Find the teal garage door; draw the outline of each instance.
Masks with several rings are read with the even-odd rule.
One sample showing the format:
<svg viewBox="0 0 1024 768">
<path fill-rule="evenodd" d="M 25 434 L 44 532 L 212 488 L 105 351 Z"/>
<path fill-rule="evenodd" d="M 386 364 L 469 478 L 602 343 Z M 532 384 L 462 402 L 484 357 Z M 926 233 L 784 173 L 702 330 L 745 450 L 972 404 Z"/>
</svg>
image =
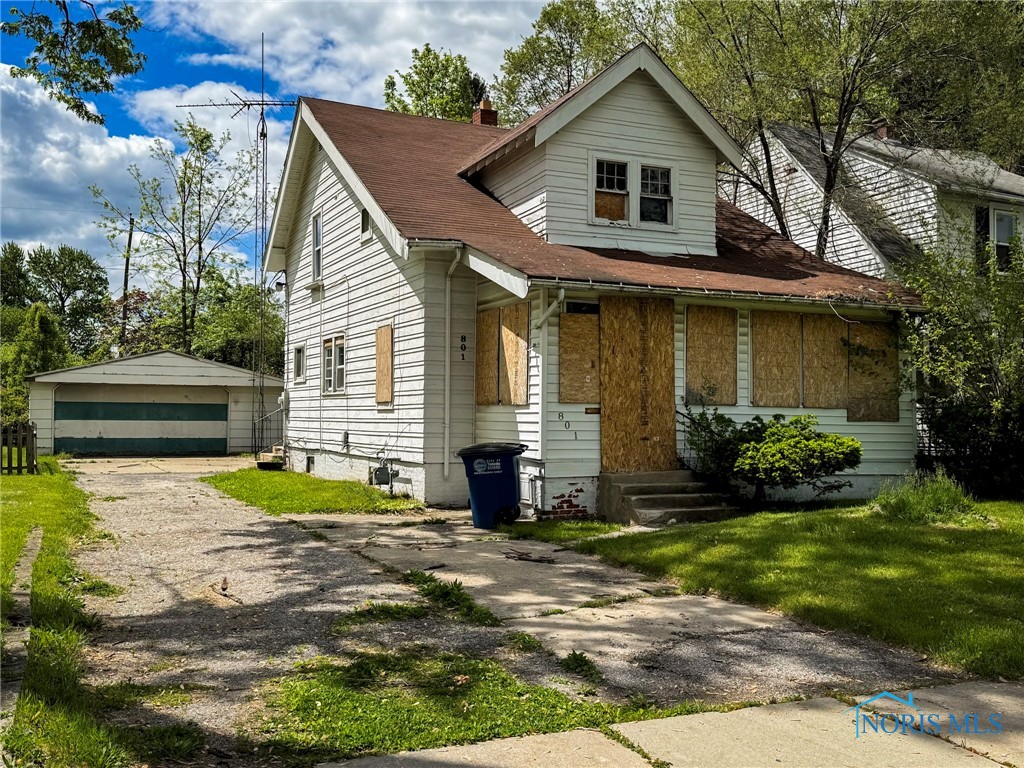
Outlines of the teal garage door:
<svg viewBox="0 0 1024 768">
<path fill-rule="evenodd" d="M 78 455 L 128 456 L 225 455 L 228 447 L 228 411 L 227 394 L 223 389 L 199 387 L 65 385 L 58 388 L 54 409 L 54 448 L 56 452 Z"/>
</svg>

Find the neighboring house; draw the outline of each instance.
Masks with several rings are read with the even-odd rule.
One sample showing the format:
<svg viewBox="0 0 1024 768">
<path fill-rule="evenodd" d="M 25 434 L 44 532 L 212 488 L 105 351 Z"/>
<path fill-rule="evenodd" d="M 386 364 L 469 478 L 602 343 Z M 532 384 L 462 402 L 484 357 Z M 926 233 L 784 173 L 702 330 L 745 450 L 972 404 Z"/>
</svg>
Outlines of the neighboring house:
<svg viewBox="0 0 1024 768">
<path fill-rule="evenodd" d="M 677 425 L 676 410 L 701 400 L 742 421 L 756 415 L 816 413 L 823 427 L 860 438 L 865 450 L 854 493 L 867 494 L 881 479 L 912 469 L 916 438 L 909 397 L 898 394 L 892 320 L 895 302 L 911 300 L 898 287 L 819 261 L 727 202 L 716 199 L 716 166 L 741 162 L 741 149 L 649 49 L 641 45 L 585 84 L 509 132 L 497 128 L 494 112 L 478 110 L 472 125 L 313 99 L 300 100 L 265 258 L 267 271 L 284 273 L 287 293 L 286 448 L 293 468 L 328 477 L 365 479 L 380 455 L 392 459 L 399 475 L 396 486 L 432 503 L 466 503 L 467 483 L 456 449 L 481 441 L 524 442 L 520 479 L 524 501 L 540 513 L 593 513 L 601 473 L 674 470 L 685 435 Z M 850 357 L 850 349 L 875 350 L 866 366 Z"/>
<path fill-rule="evenodd" d="M 1011 240 L 1024 230 L 1024 177 L 1005 171 L 981 154 L 911 147 L 896 141 L 871 136 L 858 139 L 845 154 L 834 199 L 826 256 L 828 261 L 875 276 L 893 275 L 893 265 L 916 248 L 972 256 L 991 242 L 1001 265 L 1008 264 Z M 790 237 L 803 248 L 815 251 L 822 206 L 825 165 L 816 131 L 779 124 L 771 129 L 768 143 Z M 778 230 L 778 223 L 763 196 L 744 183 L 723 185 L 723 193 L 752 216 Z M 757 178 L 764 178 L 762 156 L 758 153 L 756 165 L 746 164 L 745 169 Z"/>
<path fill-rule="evenodd" d="M 277 409 L 284 382 L 276 377 L 264 376 L 264 408 L 260 413 L 258 390 L 251 371 L 173 351 L 158 351 L 29 376 L 30 418 L 37 426 L 37 444 L 40 454 L 69 453 L 80 455 L 211 455 L 253 452 L 270 446 L 254 446 L 253 422 L 264 414 Z"/>
</svg>

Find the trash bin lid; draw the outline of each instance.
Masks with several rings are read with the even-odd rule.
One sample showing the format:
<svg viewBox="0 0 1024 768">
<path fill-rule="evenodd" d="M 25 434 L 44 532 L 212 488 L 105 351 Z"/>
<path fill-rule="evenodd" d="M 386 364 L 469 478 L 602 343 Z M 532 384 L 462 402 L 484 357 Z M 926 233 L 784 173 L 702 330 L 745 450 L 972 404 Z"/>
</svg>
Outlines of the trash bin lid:
<svg viewBox="0 0 1024 768">
<path fill-rule="evenodd" d="M 460 456 L 486 454 L 510 454 L 517 455 L 521 454 L 527 450 L 528 446 L 523 444 L 496 442 L 476 444 L 462 448 L 456 454 Z"/>
</svg>

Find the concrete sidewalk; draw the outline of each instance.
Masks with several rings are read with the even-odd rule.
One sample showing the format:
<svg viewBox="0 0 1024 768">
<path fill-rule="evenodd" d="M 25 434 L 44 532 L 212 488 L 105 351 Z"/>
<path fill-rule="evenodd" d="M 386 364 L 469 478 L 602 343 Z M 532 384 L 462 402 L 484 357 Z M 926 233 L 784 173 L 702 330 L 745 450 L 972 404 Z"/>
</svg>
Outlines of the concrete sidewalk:
<svg viewBox="0 0 1024 768">
<path fill-rule="evenodd" d="M 623 768 L 652 765 L 655 760 L 677 767 L 696 766 L 703 768 L 797 768 L 825 766 L 832 768 L 955 768 L 962 766 L 993 768 L 1000 764 L 1024 766 L 1024 685 L 1017 683 L 968 683 L 916 691 L 914 700 L 926 712 L 979 713 L 1002 712 L 1004 728 L 1000 736 L 955 734 L 955 742 L 915 732 L 889 734 L 873 733 L 855 736 L 854 713 L 847 704 L 828 698 L 749 708 L 726 713 L 707 713 L 622 724 L 612 726 L 635 750 L 594 731 L 585 730 L 501 740 L 471 745 L 321 764 L 321 768 L 439 768 L 464 764 L 485 768 L 619 766 Z M 642 758 L 640 749 L 651 758 Z"/>
</svg>

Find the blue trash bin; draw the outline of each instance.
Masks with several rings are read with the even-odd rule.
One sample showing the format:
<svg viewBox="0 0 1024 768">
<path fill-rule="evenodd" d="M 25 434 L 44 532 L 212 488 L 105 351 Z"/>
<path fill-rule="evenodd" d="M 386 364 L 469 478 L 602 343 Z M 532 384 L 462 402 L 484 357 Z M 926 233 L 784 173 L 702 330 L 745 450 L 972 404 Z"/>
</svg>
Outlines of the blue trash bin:
<svg viewBox="0 0 1024 768">
<path fill-rule="evenodd" d="M 519 477 L 518 456 L 527 449 L 527 445 L 508 443 L 482 443 L 463 448 L 457 452 L 464 462 L 469 485 L 473 524 L 476 528 L 493 529 L 500 523 L 512 522 L 520 516 L 519 497 Z"/>
</svg>

